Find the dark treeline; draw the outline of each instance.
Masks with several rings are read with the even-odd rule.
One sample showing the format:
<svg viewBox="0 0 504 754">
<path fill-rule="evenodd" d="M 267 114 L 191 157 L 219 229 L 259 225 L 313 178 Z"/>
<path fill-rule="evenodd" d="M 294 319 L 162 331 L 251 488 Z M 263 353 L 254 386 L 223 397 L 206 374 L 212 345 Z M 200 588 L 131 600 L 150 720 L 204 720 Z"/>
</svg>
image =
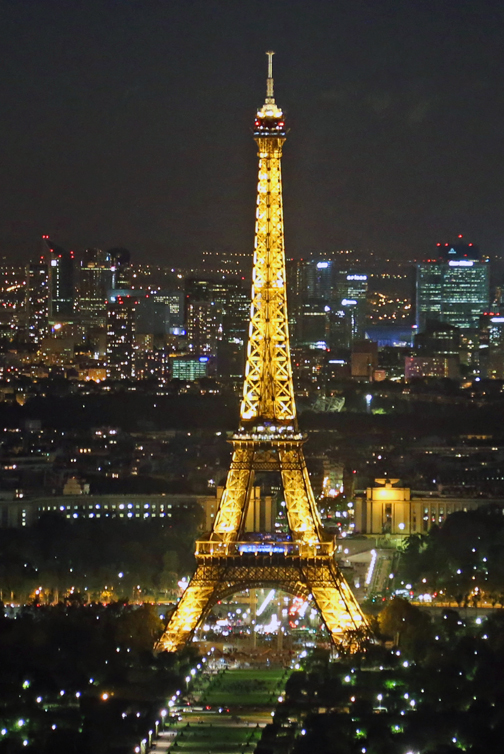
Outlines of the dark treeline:
<svg viewBox="0 0 504 754">
<path fill-rule="evenodd" d="M 194 569 L 193 553 L 195 537 L 201 523 L 202 509 L 196 505 L 173 507 L 172 519 L 143 521 L 136 519 L 127 522 L 115 519 L 81 519 L 73 521 L 56 514 L 46 514 L 32 527 L 16 529 L 0 529 L 0 589 L 3 602 L 24 602 L 30 599 L 52 602 L 64 597 L 82 601 L 100 598 L 103 593 L 126 599 L 152 599 L 158 597 L 173 597 L 177 581 L 181 575 L 189 575 Z M 35 596 L 36 589 L 42 590 Z"/>
<path fill-rule="evenodd" d="M 412 535 L 407 542 L 400 560 L 400 578 L 418 589 L 456 601 L 460 605 L 476 605 L 484 599 L 494 604 L 504 604 L 504 516 L 501 508 L 496 506 L 485 506 L 476 510 L 456 512 L 450 515 L 441 527 L 434 526 L 427 535 Z"/>
<path fill-rule="evenodd" d="M 192 393 L 184 394 L 158 394 L 154 391 L 142 390 L 78 394 L 69 391 L 67 382 L 66 392 L 51 392 L 31 396 L 23 406 L 13 403 L 0 403 L 0 425 L 6 427 L 20 427 L 27 420 L 40 420 L 43 426 L 64 430 L 84 430 L 103 425 L 119 427 L 126 432 L 161 429 L 190 430 L 200 429 L 235 430 L 240 412 L 238 396 L 229 392 L 217 395 Z M 307 429 L 336 429 L 350 434 L 373 432 L 404 432 L 411 435 L 412 417 L 420 414 L 422 418 L 421 434 L 429 434 L 492 433 L 499 436 L 502 432 L 500 417 L 503 403 L 499 394 L 492 403 L 478 405 L 468 402 L 458 403 L 421 400 L 410 394 L 406 395 L 396 394 L 397 386 L 376 393 L 373 399 L 373 407 L 378 413 L 367 414 L 363 389 L 353 385 L 342 385 L 341 390 L 346 400 L 345 409 L 340 413 L 315 413 L 307 407 L 300 415 L 301 427 Z"/>
</svg>

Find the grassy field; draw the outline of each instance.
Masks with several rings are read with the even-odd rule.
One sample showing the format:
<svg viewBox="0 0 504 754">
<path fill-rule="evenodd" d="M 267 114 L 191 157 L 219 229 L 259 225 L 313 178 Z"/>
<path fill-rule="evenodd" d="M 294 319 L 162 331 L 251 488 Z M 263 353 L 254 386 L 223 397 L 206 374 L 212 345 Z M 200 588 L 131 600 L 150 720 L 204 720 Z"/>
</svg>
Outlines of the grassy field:
<svg viewBox="0 0 504 754">
<path fill-rule="evenodd" d="M 227 727 L 223 725 L 210 725 L 192 726 L 188 729 L 184 727 L 178 734 L 176 740 L 177 744 L 176 750 L 188 753 L 209 752 L 216 754 L 231 754 L 236 751 L 242 751 L 243 745 L 257 743 L 260 737 L 260 731 L 239 727 Z"/>
<path fill-rule="evenodd" d="M 271 720 L 270 711 L 274 708 L 278 694 L 282 691 L 287 675 L 283 669 L 262 669 L 227 670 L 204 684 L 198 706 L 211 706 L 211 711 L 203 713 L 194 711 L 183 713 L 183 720 L 175 726 L 178 733 L 172 748 L 177 752 L 185 754 L 243 754 L 244 748 L 252 752 L 261 736 L 263 725 Z M 217 713 L 219 707 L 230 710 L 230 712 Z"/>
<path fill-rule="evenodd" d="M 285 671 L 281 669 L 244 669 L 242 670 L 231 670 L 213 679 L 209 686 L 202 692 L 201 701 L 204 705 L 247 706 L 258 706 L 270 704 L 280 685 Z"/>
</svg>

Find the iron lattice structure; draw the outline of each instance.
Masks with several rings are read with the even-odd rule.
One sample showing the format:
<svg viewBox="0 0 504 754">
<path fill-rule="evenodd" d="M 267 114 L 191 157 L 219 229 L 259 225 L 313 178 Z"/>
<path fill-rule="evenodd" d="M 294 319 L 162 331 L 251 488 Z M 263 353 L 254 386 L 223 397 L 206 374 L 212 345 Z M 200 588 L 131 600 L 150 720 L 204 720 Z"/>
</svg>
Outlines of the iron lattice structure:
<svg viewBox="0 0 504 754">
<path fill-rule="evenodd" d="M 259 166 L 252 293 L 247 359 L 240 415 L 240 427 L 232 438 L 233 456 L 212 532 L 196 544 L 197 569 L 175 610 L 157 646 L 157 650 L 176 651 L 189 641 L 200 622 L 217 601 L 233 593 L 253 588 L 272 587 L 303 597 L 312 596 L 334 643 L 344 641 L 347 634 L 367 628 L 366 620 L 353 594 L 336 564 L 333 541 L 327 541 L 316 505 L 303 453 L 304 436 L 298 431 L 293 386 L 288 329 L 281 172 L 281 156 L 286 133 L 282 110 L 276 105 L 273 92 L 272 53 L 268 53 L 267 97 L 255 120 L 254 136 L 258 146 Z M 253 545 L 243 537 L 249 500 L 256 472 L 277 472 L 282 478 L 290 536 L 283 542 Z"/>
</svg>

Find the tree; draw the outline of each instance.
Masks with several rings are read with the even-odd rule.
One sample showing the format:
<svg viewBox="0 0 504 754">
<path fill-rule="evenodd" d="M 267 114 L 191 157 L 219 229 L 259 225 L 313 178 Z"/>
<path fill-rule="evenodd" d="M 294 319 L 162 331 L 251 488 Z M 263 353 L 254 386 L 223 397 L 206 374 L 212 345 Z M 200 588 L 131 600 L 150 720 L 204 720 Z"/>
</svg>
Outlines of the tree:
<svg viewBox="0 0 504 754">
<path fill-rule="evenodd" d="M 405 653 L 415 659 L 419 659 L 425 655 L 433 634 L 431 620 L 429 615 L 403 598 L 394 597 L 379 615 L 379 624 L 381 632 L 393 640 Z"/>
</svg>

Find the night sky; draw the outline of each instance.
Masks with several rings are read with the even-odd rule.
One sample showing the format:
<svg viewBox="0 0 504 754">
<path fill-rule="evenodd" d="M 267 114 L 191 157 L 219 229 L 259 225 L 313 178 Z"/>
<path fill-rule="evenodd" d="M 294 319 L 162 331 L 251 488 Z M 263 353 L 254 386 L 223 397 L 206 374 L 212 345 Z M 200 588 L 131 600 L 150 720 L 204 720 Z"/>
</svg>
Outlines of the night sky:
<svg viewBox="0 0 504 754">
<path fill-rule="evenodd" d="M 251 134 L 255 110 L 265 100 L 266 49 L 274 49 L 275 94 L 291 129 L 284 151 L 284 190 L 287 254 L 293 257 L 350 247 L 404 259 L 424 254 L 439 240 L 452 240 L 459 232 L 491 255 L 504 253 L 504 7 L 502 2 L 453 0 L 303 0 L 136 0 L 60 0 L 0 0 L 0 253 L 11 260 L 33 256 L 42 232 L 68 248 L 127 246 L 136 260 L 184 266 L 198 259 L 202 249 L 252 251 L 255 204 L 256 150 Z"/>
</svg>

